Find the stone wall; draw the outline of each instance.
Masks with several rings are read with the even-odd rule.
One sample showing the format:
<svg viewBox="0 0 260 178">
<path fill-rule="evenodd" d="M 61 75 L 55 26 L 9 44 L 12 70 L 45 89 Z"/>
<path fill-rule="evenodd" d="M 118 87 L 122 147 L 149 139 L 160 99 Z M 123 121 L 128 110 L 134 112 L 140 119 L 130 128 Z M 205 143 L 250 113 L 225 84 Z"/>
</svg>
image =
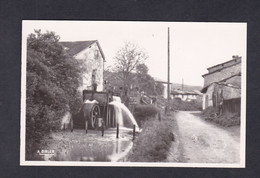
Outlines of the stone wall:
<svg viewBox="0 0 260 178">
<path fill-rule="evenodd" d="M 103 74 L 104 60 L 96 42 L 89 47 L 85 49 L 76 55 L 75 54 L 75 58 L 79 60 L 83 60 L 85 64 L 86 69 L 83 75 L 82 87 L 82 91 L 84 89 L 92 89 L 92 75 L 95 74 L 95 80 L 97 84 L 97 91 L 103 91 Z"/>
</svg>

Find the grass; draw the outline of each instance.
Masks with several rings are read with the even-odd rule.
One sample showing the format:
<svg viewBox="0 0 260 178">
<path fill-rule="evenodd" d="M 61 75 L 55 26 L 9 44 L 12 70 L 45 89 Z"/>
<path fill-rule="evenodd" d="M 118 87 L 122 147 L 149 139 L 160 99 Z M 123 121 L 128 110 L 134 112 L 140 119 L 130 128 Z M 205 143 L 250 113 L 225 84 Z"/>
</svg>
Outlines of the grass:
<svg viewBox="0 0 260 178">
<path fill-rule="evenodd" d="M 164 161 L 167 157 L 169 150 L 171 146 L 171 142 L 174 140 L 174 136 L 172 132 L 173 130 L 173 122 L 169 119 L 164 118 L 163 117 L 161 121 L 155 118 L 151 118 L 147 120 L 146 120 L 143 125 L 143 130 L 134 142 L 134 146 L 132 152 L 128 157 L 129 161 L 134 162 L 159 162 Z"/>
<path fill-rule="evenodd" d="M 234 113 L 228 112 L 222 113 L 220 116 L 217 108 L 211 107 L 207 107 L 202 113 L 202 117 L 206 120 L 214 122 L 222 126 L 227 127 L 233 126 L 240 125 L 240 114 L 238 113 Z"/>
<path fill-rule="evenodd" d="M 141 127 L 143 127 L 143 123 L 151 118 L 155 117 L 156 115 L 160 113 L 160 110 L 153 105 L 137 105 L 135 108 L 135 109 L 133 114 L 136 120 L 138 125 Z"/>
</svg>

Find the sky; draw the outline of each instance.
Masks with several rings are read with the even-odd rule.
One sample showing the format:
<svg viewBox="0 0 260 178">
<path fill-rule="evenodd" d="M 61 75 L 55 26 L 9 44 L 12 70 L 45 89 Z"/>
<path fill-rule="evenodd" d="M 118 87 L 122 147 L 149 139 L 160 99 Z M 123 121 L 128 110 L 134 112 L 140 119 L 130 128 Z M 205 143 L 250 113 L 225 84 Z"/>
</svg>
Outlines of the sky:
<svg viewBox="0 0 260 178">
<path fill-rule="evenodd" d="M 242 57 L 242 64 L 246 59 L 246 33 L 247 23 L 237 23 L 185 22 L 138 22 L 94 21 L 31 21 L 27 20 L 23 22 L 23 29 L 22 33 L 23 37 L 22 45 L 26 45 L 26 37 L 36 29 L 40 29 L 44 32 L 49 31 L 53 31 L 60 36 L 60 41 L 77 41 L 98 40 L 106 58 L 105 66 L 113 66 L 115 54 L 123 46 L 125 41 L 129 41 L 135 43 L 147 53 L 149 57 L 145 62 L 149 69 L 149 75 L 167 82 L 167 75 L 168 27 L 170 28 L 170 81 L 174 83 L 183 83 L 189 85 L 203 86 L 204 81 L 202 75 L 207 73 L 207 68 L 226 61 L 231 60 L 233 55 L 238 55 Z"/>
</svg>

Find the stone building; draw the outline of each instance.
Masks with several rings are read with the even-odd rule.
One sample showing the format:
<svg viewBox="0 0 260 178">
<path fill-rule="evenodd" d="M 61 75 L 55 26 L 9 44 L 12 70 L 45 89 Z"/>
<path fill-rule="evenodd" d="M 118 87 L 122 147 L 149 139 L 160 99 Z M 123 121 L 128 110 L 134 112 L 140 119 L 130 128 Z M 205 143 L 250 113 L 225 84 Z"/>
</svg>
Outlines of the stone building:
<svg viewBox="0 0 260 178">
<path fill-rule="evenodd" d="M 82 75 L 83 75 L 82 84 L 80 88 L 78 89 L 81 90 L 81 91 L 85 89 L 91 90 L 93 89 L 93 85 L 94 83 L 97 87 L 97 91 L 103 91 L 103 74 L 105 58 L 104 54 L 102 50 L 98 41 L 94 40 L 95 41 L 86 41 L 66 42 L 60 42 L 60 43 L 68 53 L 74 57 L 76 59 L 80 61 L 83 61 L 84 68 L 86 68 L 86 69 Z"/>
<path fill-rule="evenodd" d="M 208 68 L 208 73 L 201 76 L 204 77 L 204 86 L 201 91 L 203 94 L 203 107 L 202 105 L 203 110 L 210 106 L 217 107 L 221 107 L 226 113 L 227 111 L 234 112 L 240 112 L 241 88 L 241 57 L 237 56 L 233 56 L 232 60 L 219 64 Z"/>
</svg>

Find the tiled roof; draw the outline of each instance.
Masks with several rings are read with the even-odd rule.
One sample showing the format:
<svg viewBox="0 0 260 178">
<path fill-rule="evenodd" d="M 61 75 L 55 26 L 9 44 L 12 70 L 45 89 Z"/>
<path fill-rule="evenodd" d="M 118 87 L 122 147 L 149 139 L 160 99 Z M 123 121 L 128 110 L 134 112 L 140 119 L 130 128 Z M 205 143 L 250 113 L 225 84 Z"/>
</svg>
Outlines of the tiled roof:
<svg viewBox="0 0 260 178">
<path fill-rule="evenodd" d="M 207 73 L 202 75 L 202 77 L 204 77 L 213 73 L 219 72 L 224 69 L 231 67 L 235 65 L 237 65 L 241 63 L 241 60 L 240 62 L 232 64 L 232 65 L 224 67 L 215 71 Z"/>
<path fill-rule="evenodd" d="M 96 42 L 99 48 L 103 58 L 105 61 L 105 57 L 101 48 L 97 40 L 94 40 L 90 41 L 82 41 L 66 42 L 60 42 L 60 44 L 66 48 L 68 48 L 68 53 L 73 56 L 77 54 L 83 50 L 90 46 L 94 43 Z"/>
<path fill-rule="evenodd" d="M 201 89 L 201 92 L 204 93 L 206 92 L 208 87 L 213 84 L 217 84 L 216 83 L 218 84 L 227 86 L 235 88 L 241 88 L 241 78 L 240 80 L 228 81 L 229 80 L 235 77 L 241 77 L 241 73 L 239 73 L 234 75 L 233 75 L 220 81 L 216 82 L 214 82 L 205 87 Z"/>
</svg>

